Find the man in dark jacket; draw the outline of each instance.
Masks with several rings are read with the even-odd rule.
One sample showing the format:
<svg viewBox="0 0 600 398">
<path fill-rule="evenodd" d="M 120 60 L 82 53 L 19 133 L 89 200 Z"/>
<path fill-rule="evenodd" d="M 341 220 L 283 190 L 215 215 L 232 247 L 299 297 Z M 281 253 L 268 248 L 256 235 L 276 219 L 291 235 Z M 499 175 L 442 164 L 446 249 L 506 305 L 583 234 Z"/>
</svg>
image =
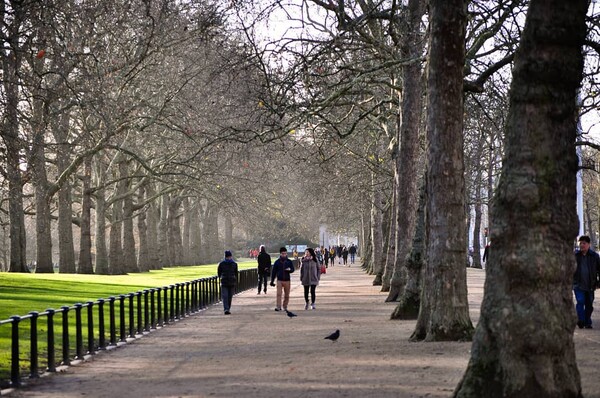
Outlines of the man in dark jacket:
<svg viewBox="0 0 600 398">
<path fill-rule="evenodd" d="M 238 278 L 238 264 L 233 260 L 231 251 L 227 250 L 225 253 L 225 259 L 219 263 L 217 273 L 221 281 L 221 292 L 225 315 L 229 315 L 233 296 L 235 292 L 235 288 Z"/>
<path fill-rule="evenodd" d="M 584 235 L 579 238 L 579 244 L 580 250 L 575 254 L 577 265 L 574 277 L 573 288 L 576 300 L 576 308 L 578 319 L 577 324 L 579 328 L 592 328 L 592 323 L 591 316 L 593 309 L 594 291 L 600 284 L 600 256 L 594 251 L 590 249 L 591 239 Z"/>
<path fill-rule="evenodd" d="M 267 287 L 268 279 L 271 273 L 271 259 L 270 255 L 266 251 L 265 245 L 260 245 L 260 252 L 257 259 L 258 263 L 258 294 L 260 295 L 261 291 L 261 287 L 263 287 L 264 293 L 267 294 Z"/>
<path fill-rule="evenodd" d="M 287 249 L 284 247 L 280 247 L 280 257 L 275 262 L 272 268 L 271 277 L 271 286 L 275 286 L 274 279 L 277 278 L 277 294 L 275 311 L 282 311 L 282 290 L 283 292 L 283 310 L 287 311 L 287 307 L 289 302 L 289 298 L 291 285 L 291 278 L 290 274 L 294 271 L 294 266 L 291 260 L 287 259 Z"/>
</svg>

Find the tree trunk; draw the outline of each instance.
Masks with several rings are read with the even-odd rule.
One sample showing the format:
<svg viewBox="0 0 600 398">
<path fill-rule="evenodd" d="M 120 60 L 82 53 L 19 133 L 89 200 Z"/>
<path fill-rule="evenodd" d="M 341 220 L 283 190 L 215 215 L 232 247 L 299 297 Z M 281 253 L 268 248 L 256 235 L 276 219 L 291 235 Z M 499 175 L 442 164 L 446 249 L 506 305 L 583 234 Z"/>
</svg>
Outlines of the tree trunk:
<svg viewBox="0 0 600 398">
<path fill-rule="evenodd" d="M 137 216 L 138 236 L 139 242 L 138 263 L 139 271 L 144 272 L 149 271 L 150 267 L 149 255 L 148 240 L 148 228 L 146 223 L 147 213 L 142 208 Z M 145 201 L 145 184 L 143 184 L 139 187 L 138 194 L 138 203 L 141 204 Z"/>
<path fill-rule="evenodd" d="M 82 204 L 81 215 L 80 238 L 80 246 L 78 266 L 78 273 L 83 274 L 93 274 L 93 270 L 92 255 L 91 250 L 92 246 L 91 237 L 91 165 L 92 157 L 87 157 L 84 162 L 84 173 L 82 177 Z"/>
<path fill-rule="evenodd" d="M 168 243 L 168 204 L 170 200 L 169 195 L 165 195 L 161 196 L 158 230 L 157 246 L 163 249 L 158 252 L 160 261 L 159 262 L 161 268 L 169 266 Z"/>
<path fill-rule="evenodd" d="M 95 215 L 96 227 L 95 246 L 96 250 L 95 257 L 95 274 L 107 275 L 110 274 L 108 252 L 106 244 L 106 206 L 105 189 L 103 187 L 105 181 L 104 178 L 104 171 L 100 162 L 97 162 L 96 166 L 98 179 L 98 188 L 95 193 Z"/>
<path fill-rule="evenodd" d="M 191 257 L 192 261 L 191 264 L 201 264 L 201 248 L 202 246 L 201 229 L 199 213 L 199 209 L 197 200 L 190 209 L 191 214 L 190 221 L 190 247 Z"/>
<path fill-rule="evenodd" d="M 493 204 L 493 249 L 487 271 L 481 315 L 473 344 L 471 359 L 463 379 L 455 391 L 455 397 L 522 397 L 573 398 L 582 396 L 580 378 L 577 367 L 573 339 L 576 318 L 573 306 L 572 278 L 575 268 L 572 246 L 578 232 L 576 208 L 576 175 L 578 164 L 574 145 L 576 138 L 576 93 L 581 81 L 583 65 L 582 47 L 586 34 L 585 24 L 587 1 L 531 0 L 523 34 L 515 58 L 506 133 L 506 152 L 500 181 Z"/>
<path fill-rule="evenodd" d="M 376 183 L 376 176 L 374 171 L 371 172 L 372 191 L 371 214 L 371 233 L 372 249 L 371 253 L 372 259 L 372 273 L 376 275 L 376 277 L 373 282 L 373 285 L 381 285 L 381 278 L 383 271 L 383 241 L 382 218 L 381 202 L 382 200 L 380 187 Z"/>
<path fill-rule="evenodd" d="M 123 266 L 126 273 L 132 273 L 139 272 L 137 261 L 133 222 L 133 195 L 129 193 L 131 186 L 131 179 L 129 173 L 129 162 L 124 158 L 119 164 L 119 172 L 121 180 L 118 185 L 123 184 L 120 190 L 124 196 L 123 199 L 123 216 L 122 220 L 123 230 Z"/>
<path fill-rule="evenodd" d="M 464 262 L 467 257 L 466 246 L 464 159 L 463 150 L 463 71 L 465 48 L 465 32 L 467 9 L 465 0 L 430 0 L 430 34 L 428 72 L 427 139 L 428 156 L 426 216 L 426 266 L 421 307 L 412 340 L 440 341 L 471 340 L 473 327 L 469 317 L 466 280 L 466 268 Z"/>
<path fill-rule="evenodd" d="M 415 232 L 410 255 L 407 259 L 405 265 L 401 267 L 404 271 L 403 279 L 406 281 L 405 286 L 399 299 L 399 302 L 392 314 L 390 319 L 417 319 L 420 307 L 420 297 L 422 293 L 422 273 L 424 261 L 425 247 L 425 186 L 423 184 L 420 190 L 419 202 Z"/>
<path fill-rule="evenodd" d="M 21 157 L 20 153 L 23 147 L 19 134 L 20 125 L 19 120 L 19 71 L 22 59 L 20 30 L 24 18 L 21 2 L 11 3 L 12 13 L 8 13 L 6 9 L 7 2 L 1 2 L 0 7 L 1 13 L 7 32 L 5 47 L 7 48 L 1 60 L 3 69 L 4 101 L 5 111 L 2 137 L 6 147 L 6 165 L 7 169 L 10 234 L 10 259 L 9 272 L 29 272 L 26 265 L 26 241 L 23 202 L 23 182 L 20 169 Z"/>
<path fill-rule="evenodd" d="M 189 198 L 185 197 L 182 202 L 183 208 L 183 213 L 182 217 L 183 219 L 182 242 L 182 254 L 183 252 L 182 260 L 183 264 L 191 265 L 192 263 L 190 256 L 190 240 L 191 218 L 190 203 Z"/>
<path fill-rule="evenodd" d="M 61 185 L 58 192 L 58 232 L 59 254 L 59 269 L 60 273 L 76 273 L 74 241 L 73 240 L 73 220 L 72 199 L 71 195 L 72 187 L 68 178 Z M 70 149 L 68 139 L 70 116 L 68 112 L 59 116 L 59 123 L 53 125 L 53 130 L 54 136 L 57 142 L 56 162 L 59 176 L 69 167 Z"/>
<path fill-rule="evenodd" d="M 224 245 L 226 250 L 233 250 L 233 223 L 232 218 L 230 214 L 225 214 L 224 219 L 224 228 L 225 232 L 224 237 Z"/>
<path fill-rule="evenodd" d="M 418 181 L 422 164 L 419 160 L 419 130 L 422 112 L 422 64 L 415 62 L 403 68 L 403 93 L 398 142 L 400 142 L 398 157 L 395 166 L 398 191 L 395 222 L 396 234 L 396 250 L 389 291 L 386 301 L 394 301 L 402 291 L 405 282 L 403 278 L 403 267 L 409 254 L 414 237 L 418 204 Z M 417 59 L 423 52 L 424 43 L 419 29 L 424 11 L 423 0 L 409 0 L 408 5 L 409 13 L 405 31 L 406 39 L 401 49 L 403 57 Z"/>
<path fill-rule="evenodd" d="M 395 181 L 393 185 L 392 201 L 390 211 L 390 221 L 388 225 L 388 238 L 389 242 L 387 246 L 385 261 L 385 266 L 382 278 L 381 289 L 382 292 L 388 292 L 390 287 L 390 283 L 395 261 L 396 245 L 396 233 L 397 229 L 396 226 L 397 196 L 397 185 Z"/>
<path fill-rule="evenodd" d="M 472 267 L 478 269 L 482 269 L 481 256 L 481 244 L 480 239 L 481 233 L 482 211 L 482 201 L 481 192 L 482 188 L 481 184 L 482 180 L 482 176 L 481 165 L 478 164 L 475 181 L 475 199 L 474 208 L 475 216 L 474 221 L 473 236 Z"/>
<path fill-rule="evenodd" d="M 147 228 L 148 254 L 148 269 L 152 270 L 161 269 L 158 240 L 158 226 L 160 218 L 159 210 L 158 208 L 160 201 L 153 200 L 148 205 L 146 224 Z M 153 198 L 155 195 L 155 191 L 154 186 L 151 182 L 146 185 L 147 198 Z"/>
<path fill-rule="evenodd" d="M 180 222 L 180 208 L 182 199 L 178 196 L 175 196 L 170 199 L 168 210 L 168 231 L 167 235 L 168 241 L 168 252 L 169 256 L 168 260 L 170 266 L 178 265 L 182 265 L 182 240 Z"/>
<path fill-rule="evenodd" d="M 35 195 L 36 223 L 36 273 L 53 273 L 51 227 L 51 218 L 49 190 L 49 185 L 47 177 L 45 151 L 45 140 L 46 126 L 44 114 L 44 104 L 42 91 L 39 87 L 34 89 L 33 112 L 33 116 L 31 122 L 33 133 L 31 148 L 31 164 Z"/>
<path fill-rule="evenodd" d="M 109 267 L 111 275 L 119 275 L 126 274 L 127 270 L 124 263 L 123 252 L 123 198 L 127 188 L 125 180 L 120 180 L 117 184 L 117 189 L 115 195 L 117 198 L 112 200 L 112 209 L 110 230 L 109 237 Z M 116 160 L 117 165 L 121 163 L 120 161 Z M 121 156 L 119 153 L 117 157 Z"/>
</svg>

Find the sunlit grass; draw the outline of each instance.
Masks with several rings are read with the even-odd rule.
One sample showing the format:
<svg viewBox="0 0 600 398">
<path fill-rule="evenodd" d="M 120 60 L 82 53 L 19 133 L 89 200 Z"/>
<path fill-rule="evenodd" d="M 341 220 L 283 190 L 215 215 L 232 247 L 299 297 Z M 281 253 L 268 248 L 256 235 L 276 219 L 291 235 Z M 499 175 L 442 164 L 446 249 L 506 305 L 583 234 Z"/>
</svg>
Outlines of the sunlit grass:
<svg viewBox="0 0 600 398">
<path fill-rule="evenodd" d="M 161 287 L 216 275 L 216 264 L 200 266 L 172 267 L 138 274 L 118 275 L 37 274 L 24 274 L 0 273 L 0 321 L 15 315 L 23 316 L 32 311 L 42 312 L 50 308 L 57 310 L 64 306 L 107 298 L 151 288 Z M 0 325 L 0 381 L 9 378 L 11 350 L 11 324 Z M 29 364 L 29 352 L 30 320 L 21 322 L 19 333 L 21 366 L 25 375 Z M 40 370 L 44 370 L 47 365 L 46 355 L 47 351 L 47 317 L 40 317 L 38 323 L 40 362 Z M 60 361 L 62 354 L 60 340 L 62 329 L 62 314 L 56 314 L 55 321 L 56 360 Z M 69 328 L 71 356 L 75 354 L 75 338 L 74 315 L 71 314 Z M 256 261 L 239 262 L 239 269 L 255 268 Z M 125 323 L 129 331 L 129 299 L 125 303 Z M 106 329 L 107 341 L 109 332 L 108 313 L 108 302 L 105 306 Z M 82 312 L 83 323 L 87 323 L 87 313 L 85 307 Z M 98 324 L 97 313 L 95 309 L 94 322 L 95 329 Z M 83 336 L 87 343 L 87 328 L 84 327 Z M 117 340 L 119 335 L 119 321 L 117 316 Z M 134 311 L 137 311 L 137 301 L 134 299 Z M 115 304 L 118 315 L 118 303 Z"/>
</svg>

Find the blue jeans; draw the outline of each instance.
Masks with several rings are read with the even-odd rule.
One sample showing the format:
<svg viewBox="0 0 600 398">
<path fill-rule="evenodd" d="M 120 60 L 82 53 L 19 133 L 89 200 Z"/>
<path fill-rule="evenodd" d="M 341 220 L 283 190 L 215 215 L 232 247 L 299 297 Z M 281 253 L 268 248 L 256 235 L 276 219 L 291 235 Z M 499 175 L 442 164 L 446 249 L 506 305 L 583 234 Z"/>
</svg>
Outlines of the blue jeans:
<svg viewBox="0 0 600 398">
<path fill-rule="evenodd" d="M 232 299 L 235 292 L 235 286 L 223 286 L 222 284 L 221 289 L 221 294 L 223 303 L 224 311 L 229 311 L 231 307 Z"/>
<path fill-rule="evenodd" d="M 354 264 L 355 262 L 355 258 L 356 254 L 354 253 L 350 253 L 350 256 L 351 264 Z"/>
<path fill-rule="evenodd" d="M 575 286 L 574 291 L 576 302 L 576 310 L 579 321 L 583 321 L 585 326 L 591 326 L 592 324 L 591 315 L 593 311 L 594 291 L 584 291 Z"/>
</svg>

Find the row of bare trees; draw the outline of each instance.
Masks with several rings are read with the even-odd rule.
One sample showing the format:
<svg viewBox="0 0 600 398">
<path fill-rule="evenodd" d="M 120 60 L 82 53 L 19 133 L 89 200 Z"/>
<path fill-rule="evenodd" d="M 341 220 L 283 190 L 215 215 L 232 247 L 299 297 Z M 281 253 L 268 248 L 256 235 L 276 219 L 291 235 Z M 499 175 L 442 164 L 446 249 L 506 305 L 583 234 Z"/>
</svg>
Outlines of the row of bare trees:
<svg viewBox="0 0 600 398">
<path fill-rule="evenodd" d="M 595 107 L 598 14 L 584 1 L 563 2 L 552 0 L 481 2 L 439 0 L 396 2 L 304 0 L 285 8 L 289 21 L 305 28 L 297 35 L 291 27 L 284 39 L 260 48 L 265 59 L 285 53 L 290 66 L 285 77 L 299 79 L 293 94 L 296 104 L 272 102 L 268 105 L 285 113 L 292 125 L 301 126 L 318 146 L 321 168 L 332 162 L 346 180 L 352 172 L 362 175 L 363 185 L 352 195 L 361 218 L 365 267 L 389 295 L 387 300 L 400 301 L 392 317 L 401 319 L 418 318 L 413 340 L 462 340 L 474 338 L 472 359 L 455 396 L 526 396 L 577 397 L 582 395 L 572 342 L 574 323 L 571 283 L 574 266 L 572 247 L 576 234 L 575 192 L 577 115 Z M 471 241 L 475 267 L 480 267 L 482 227 L 489 227 L 493 241 L 489 262 L 481 319 L 475 331 L 468 316 L 465 264 Z M 279 11 L 280 1 L 262 7 L 260 15 Z M 345 159 L 363 157 L 349 169 L 343 167 Z M 576 98 L 581 85 L 584 108 L 578 109 Z M 330 157 L 320 149 L 330 144 L 336 148 Z M 244 25 L 251 37 L 256 25 Z"/>
</svg>

